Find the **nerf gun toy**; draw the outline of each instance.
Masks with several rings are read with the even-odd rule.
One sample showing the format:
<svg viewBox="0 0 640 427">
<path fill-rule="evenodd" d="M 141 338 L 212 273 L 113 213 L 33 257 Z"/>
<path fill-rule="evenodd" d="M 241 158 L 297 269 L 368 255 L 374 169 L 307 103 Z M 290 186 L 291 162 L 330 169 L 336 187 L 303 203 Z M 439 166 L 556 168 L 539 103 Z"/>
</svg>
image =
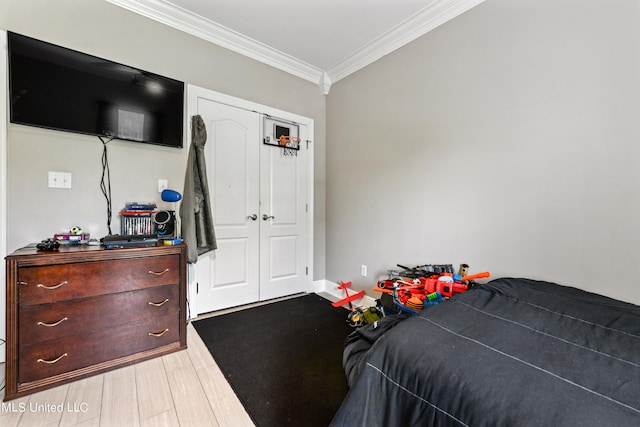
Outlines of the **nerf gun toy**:
<svg viewBox="0 0 640 427">
<path fill-rule="evenodd" d="M 473 280 L 490 277 L 490 272 L 484 272 L 468 275 L 468 264 L 461 264 L 458 274 L 453 274 L 453 268 L 451 264 L 441 264 L 435 265 L 431 264 L 410 268 L 397 264 L 405 270 L 401 272 L 388 270 L 388 279 L 378 281 L 372 290 L 393 296 L 394 303 L 404 311 L 419 311 L 425 306 L 439 302 L 456 294 L 464 292 L 474 285 Z M 431 301 L 428 297 L 433 296 Z"/>
<path fill-rule="evenodd" d="M 437 278 L 429 278 L 425 280 L 425 288 L 426 292 L 430 293 L 437 292 L 441 293 L 445 297 L 451 297 L 455 293 L 459 293 L 464 292 L 468 290 L 468 286 L 462 283 L 454 282 L 452 277 L 448 276 L 442 276 Z"/>
<path fill-rule="evenodd" d="M 437 277 L 432 277 L 422 280 L 424 284 L 427 293 L 440 292 L 445 297 L 450 297 L 457 293 L 465 292 L 470 288 L 466 283 L 479 278 L 485 278 L 490 277 L 490 272 L 482 272 L 477 274 L 461 277 L 458 275 L 448 276 L 450 275 L 444 275 Z"/>
</svg>

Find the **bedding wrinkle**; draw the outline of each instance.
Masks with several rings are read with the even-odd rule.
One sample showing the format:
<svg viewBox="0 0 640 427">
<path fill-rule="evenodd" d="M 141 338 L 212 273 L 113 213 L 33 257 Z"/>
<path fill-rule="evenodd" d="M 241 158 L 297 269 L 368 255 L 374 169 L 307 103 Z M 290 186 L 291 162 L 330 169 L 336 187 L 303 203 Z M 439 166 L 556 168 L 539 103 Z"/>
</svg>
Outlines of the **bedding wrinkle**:
<svg viewBox="0 0 640 427">
<path fill-rule="evenodd" d="M 640 338 L 640 324 L 636 321 L 640 316 L 640 306 L 616 300 L 600 295 L 587 292 L 574 287 L 562 286 L 547 282 L 528 279 L 503 278 L 482 285 L 478 290 L 517 302 L 519 304 L 534 306 L 541 310 L 548 311 L 567 318 L 573 318 L 577 320 L 638 338 Z M 585 307 L 590 308 L 585 312 Z"/>
<path fill-rule="evenodd" d="M 377 372 L 382 378 L 393 386 L 399 389 L 420 401 L 421 402 L 433 408 L 444 415 L 453 420 L 460 425 L 469 427 L 468 425 L 454 416 L 454 415 L 441 408 L 417 394 L 403 386 L 401 384 L 390 377 L 384 372 L 379 368 L 370 363 L 367 363 L 367 366 Z"/>
<path fill-rule="evenodd" d="M 481 287 L 477 298 L 470 302 L 478 309 L 482 308 L 492 313 L 498 312 L 510 319 L 516 319 L 541 332 L 556 336 L 584 347 L 630 364 L 636 367 L 640 365 L 640 320 L 640 307 L 569 287 L 563 287 L 545 282 L 522 279 L 501 279 L 495 283 L 491 282 Z M 554 291 L 562 297 L 557 299 L 548 297 Z M 585 304 L 579 306 L 576 301 Z M 503 301 L 496 300 L 496 296 Z M 484 304 L 478 303 L 487 300 Z"/>
<path fill-rule="evenodd" d="M 533 328 L 520 322 L 496 315 L 469 305 L 459 301 L 455 301 L 458 303 L 464 305 L 470 309 L 475 310 L 488 316 L 490 316 L 503 321 L 511 323 L 533 332 L 538 333 L 565 343 L 576 346 L 582 349 L 593 352 L 606 357 L 609 357 L 616 360 L 630 365 L 637 368 L 640 368 L 640 364 L 633 361 L 624 359 L 590 347 L 573 342 L 562 337 Z"/>
<path fill-rule="evenodd" d="M 548 312 L 564 318 L 575 320 L 595 327 L 604 329 L 606 331 L 617 333 L 629 336 L 640 340 L 640 332 L 636 333 L 632 333 L 621 330 L 614 327 L 610 327 L 606 326 L 583 319 L 571 316 L 567 314 L 551 310 L 545 307 L 531 303 L 526 301 L 504 296 L 506 298 L 518 303 L 528 305 L 540 310 Z"/>
<path fill-rule="evenodd" d="M 515 360 L 534 369 L 538 370 L 548 375 L 565 382 L 578 388 L 629 409 L 639 414 L 640 416 L 640 407 L 635 407 L 588 388 L 552 372 L 540 366 L 537 366 L 522 359 L 492 347 L 484 343 L 457 333 L 446 327 L 428 319 L 422 319 L 430 322 L 448 332 L 461 338 L 468 340 L 508 358 Z"/>
</svg>

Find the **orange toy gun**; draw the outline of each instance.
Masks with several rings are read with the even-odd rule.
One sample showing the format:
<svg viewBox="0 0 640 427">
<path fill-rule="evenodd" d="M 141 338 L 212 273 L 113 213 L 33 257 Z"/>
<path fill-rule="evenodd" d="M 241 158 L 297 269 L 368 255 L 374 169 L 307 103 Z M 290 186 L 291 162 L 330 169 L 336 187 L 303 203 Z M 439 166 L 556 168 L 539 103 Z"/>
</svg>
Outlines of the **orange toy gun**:
<svg viewBox="0 0 640 427">
<path fill-rule="evenodd" d="M 481 272 L 476 274 L 465 276 L 461 278 L 461 282 L 466 282 L 482 278 L 489 278 L 491 273 L 487 272 Z"/>
</svg>

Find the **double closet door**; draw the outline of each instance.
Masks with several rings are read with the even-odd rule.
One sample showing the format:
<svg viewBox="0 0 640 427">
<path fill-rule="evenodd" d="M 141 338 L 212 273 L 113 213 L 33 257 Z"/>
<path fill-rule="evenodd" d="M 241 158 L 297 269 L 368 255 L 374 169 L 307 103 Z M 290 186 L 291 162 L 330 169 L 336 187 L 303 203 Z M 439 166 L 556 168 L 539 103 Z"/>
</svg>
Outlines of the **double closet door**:
<svg viewBox="0 0 640 427">
<path fill-rule="evenodd" d="M 204 120 L 207 131 L 207 141 L 205 147 L 209 188 L 218 249 L 200 257 L 196 266 L 197 296 L 196 306 L 198 314 L 292 294 L 308 290 L 308 264 L 307 260 L 308 218 L 307 127 L 302 125 L 241 108 L 224 104 L 200 95 L 197 100 L 197 112 Z M 272 142 L 282 133 L 303 140 L 298 151 L 263 143 Z"/>
</svg>

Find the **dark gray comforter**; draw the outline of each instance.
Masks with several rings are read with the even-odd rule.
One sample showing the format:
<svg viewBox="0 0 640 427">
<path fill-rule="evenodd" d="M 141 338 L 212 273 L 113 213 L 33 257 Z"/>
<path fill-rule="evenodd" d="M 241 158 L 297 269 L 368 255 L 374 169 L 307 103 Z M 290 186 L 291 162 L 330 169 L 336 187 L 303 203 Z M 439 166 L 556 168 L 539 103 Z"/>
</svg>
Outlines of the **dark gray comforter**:
<svg viewBox="0 0 640 427">
<path fill-rule="evenodd" d="M 333 421 L 332 426 L 621 426 L 640 425 L 640 307 L 573 288 L 528 279 L 498 279 L 428 308 L 396 325 L 377 339 L 368 351 L 352 351 L 363 343 L 358 340 L 349 341 L 344 355 L 352 354 L 345 364 L 349 369 L 350 391 Z"/>
</svg>

